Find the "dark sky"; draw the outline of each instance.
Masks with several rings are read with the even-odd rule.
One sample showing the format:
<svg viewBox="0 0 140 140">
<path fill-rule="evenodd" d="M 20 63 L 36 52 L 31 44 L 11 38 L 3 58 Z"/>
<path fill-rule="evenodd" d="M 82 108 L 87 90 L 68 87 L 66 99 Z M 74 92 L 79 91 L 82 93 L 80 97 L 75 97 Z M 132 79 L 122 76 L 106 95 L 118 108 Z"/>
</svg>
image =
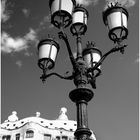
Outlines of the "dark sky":
<svg viewBox="0 0 140 140">
<path fill-rule="evenodd" d="M 34 116 L 37 111 L 41 112 L 41 117 L 48 119 L 57 119 L 59 111 L 61 107 L 67 107 L 69 119 L 76 120 L 76 109 L 75 104 L 70 101 L 69 96 L 69 92 L 75 87 L 72 81 L 67 81 L 54 77 L 49 78 L 44 85 L 39 78 L 41 75 L 41 71 L 36 64 L 38 60 L 36 43 L 38 39 L 46 38 L 48 34 L 53 34 L 60 45 L 60 50 L 57 59 L 54 71 L 63 74 L 67 71 L 71 71 L 72 70 L 65 44 L 63 41 L 59 40 L 57 34 L 58 30 L 49 23 L 49 8 L 47 0 L 8 0 L 6 1 L 2 0 L 3 11 L 2 24 L 2 41 L 6 41 L 2 44 L 1 63 L 1 117 L 2 123 L 10 115 L 12 111 L 17 111 L 19 119 L 27 117 Z M 125 41 L 128 45 L 123 56 L 119 53 L 111 54 L 104 62 L 102 66 L 102 75 L 97 78 L 97 89 L 93 90 L 95 95 L 92 101 L 88 105 L 89 128 L 95 132 L 97 139 L 102 140 L 138 140 L 138 118 L 139 84 L 139 11 L 139 1 L 137 0 L 135 5 L 127 9 L 129 13 L 128 27 L 129 31 L 128 40 Z M 85 47 L 86 41 L 95 41 L 98 48 L 104 53 L 113 47 L 113 42 L 108 39 L 108 31 L 103 22 L 102 17 L 102 13 L 106 1 L 100 0 L 95 6 L 91 5 L 87 7 L 89 14 L 88 25 L 88 29 L 86 33 L 82 38 L 83 48 Z M 71 44 L 72 52 L 76 51 L 76 45 L 75 38 L 70 34 L 69 29 L 66 29 Z"/>
</svg>

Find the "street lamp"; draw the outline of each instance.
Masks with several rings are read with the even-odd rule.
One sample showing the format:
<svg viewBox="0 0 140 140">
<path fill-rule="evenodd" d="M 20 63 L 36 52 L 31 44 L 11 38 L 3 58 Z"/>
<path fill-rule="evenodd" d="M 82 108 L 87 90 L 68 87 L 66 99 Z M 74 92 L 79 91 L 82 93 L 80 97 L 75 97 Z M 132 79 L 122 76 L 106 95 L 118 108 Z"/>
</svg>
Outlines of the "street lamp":
<svg viewBox="0 0 140 140">
<path fill-rule="evenodd" d="M 64 27 L 66 27 L 70 25 L 72 21 L 72 15 L 73 7 L 75 4 L 75 0 L 50 0 L 49 2 L 51 14 L 51 22 L 55 27 L 60 28 L 63 26 Z"/>
<path fill-rule="evenodd" d="M 70 29 L 72 34 L 75 35 L 81 35 L 85 34 L 86 30 L 87 30 L 87 26 L 88 12 L 85 8 L 79 5 L 80 6 L 75 7 L 73 12 L 72 19 L 72 24 Z"/>
<path fill-rule="evenodd" d="M 49 38 L 47 39 L 45 39 L 39 42 L 41 43 L 38 44 L 38 48 L 39 56 L 38 65 L 43 71 L 44 75 L 45 75 L 47 70 L 51 70 L 53 67 L 54 69 L 56 57 L 58 53 L 59 49 L 59 44 L 55 41 L 53 40 L 55 39 Z"/>
<path fill-rule="evenodd" d="M 93 71 L 93 69 L 95 65 L 99 62 L 102 56 L 102 52 L 97 48 L 95 46 L 95 42 L 93 45 L 92 41 L 90 44 L 88 41 L 87 46 L 83 51 L 83 58 L 86 63 L 88 69 L 87 69 L 89 77 L 88 75 L 89 78 L 90 76 L 89 81 L 90 83 L 93 88 L 96 88 L 95 81 L 95 77 L 99 76 L 101 72 L 101 66 L 96 67 Z"/>
<path fill-rule="evenodd" d="M 109 32 L 109 38 L 115 42 L 126 39 L 128 34 L 127 23 L 128 17 L 128 13 L 126 9 L 116 4 L 115 7 L 112 3 L 111 6 L 104 12 L 103 13 L 103 19 L 106 26 L 108 26 Z"/>
<path fill-rule="evenodd" d="M 59 44 L 53 38 L 49 38 L 41 41 L 38 45 L 38 52 L 39 56 L 38 65 L 43 71 L 41 78 L 43 82 L 49 77 L 54 75 L 67 80 L 73 80 L 76 88 L 72 90 L 69 94 L 70 99 L 76 104 L 77 110 L 77 129 L 75 133 L 74 132 L 75 136 L 78 140 L 89 139 L 90 135 L 91 135 L 91 131 L 88 127 L 88 123 L 87 106 L 88 102 L 93 98 L 94 94 L 92 90 L 96 88 L 96 79 L 101 73 L 101 65 L 107 56 L 115 52 L 119 51 L 122 53 L 124 52 L 124 48 L 128 46 L 123 44 L 123 40 L 127 39 L 128 34 L 127 23 L 128 17 L 128 13 L 126 9 L 122 7 L 117 3 L 109 5 L 107 9 L 103 13 L 103 18 L 104 24 L 108 27 L 109 31 L 108 35 L 110 39 L 114 42 L 114 47 L 110 50 L 103 54 L 96 46 L 95 43 L 87 41 L 86 48 L 82 48 L 81 36 L 86 34 L 87 29 L 88 11 L 81 5 L 77 5 L 75 0 L 50 0 L 49 2 L 51 14 L 51 23 L 61 31 L 58 34 L 59 38 L 65 42 L 73 69 L 72 74 L 63 76 L 55 72 L 49 74 L 49 70 L 53 70 L 51 69 L 54 68 L 57 55 L 59 51 Z M 70 30 L 73 36 L 76 36 L 76 42 L 77 46 L 76 59 L 73 55 L 67 36 L 63 29 L 71 25 Z M 88 88 L 90 84 L 92 88 Z"/>
</svg>

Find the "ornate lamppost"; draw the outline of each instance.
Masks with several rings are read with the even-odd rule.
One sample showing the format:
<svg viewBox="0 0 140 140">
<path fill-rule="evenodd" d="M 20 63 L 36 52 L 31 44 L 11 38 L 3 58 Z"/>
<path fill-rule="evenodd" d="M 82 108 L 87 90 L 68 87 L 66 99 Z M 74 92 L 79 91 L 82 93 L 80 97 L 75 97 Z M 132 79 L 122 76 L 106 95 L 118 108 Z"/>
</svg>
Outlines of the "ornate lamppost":
<svg viewBox="0 0 140 140">
<path fill-rule="evenodd" d="M 50 37 L 44 40 L 41 40 L 38 46 L 38 52 L 39 56 L 38 65 L 43 71 L 41 78 L 44 83 L 49 76 L 55 75 L 63 79 L 69 80 L 73 80 L 76 88 L 69 93 L 69 96 L 72 101 L 75 102 L 77 109 L 77 129 L 75 135 L 78 140 L 83 139 L 89 139 L 91 132 L 88 126 L 87 106 L 88 102 L 92 99 L 94 94 L 91 88 L 86 87 L 89 85 L 94 89 L 96 88 L 96 79 L 101 73 L 101 64 L 109 54 L 120 51 L 122 53 L 124 52 L 124 48 L 127 46 L 122 43 L 128 36 L 128 31 L 127 26 L 128 14 L 127 10 L 117 3 L 111 3 L 108 7 L 103 13 L 103 20 L 109 31 L 108 35 L 110 39 L 114 42 L 114 47 L 103 55 L 101 51 L 97 48 L 93 42 L 89 42 L 85 45 L 88 47 L 82 49 L 81 36 L 84 35 L 87 29 L 88 11 L 81 5 L 77 5 L 75 0 L 50 0 L 49 3 L 51 14 L 51 23 L 61 31 L 58 34 L 60 39 L 64 41 L 66 45 L 73 69 L 72 75 L 67 76 L 63 76 L 55 72 L 51 73 L 47 73 L 55 67 L 55 61 L 60 48 L 58 42 L 51 38 Z M 71 26 L 70 29 L 72 35 L 76 37 L 77 49 L 77 54 L 76 58 L 74 58 L 69 42 L 68 38 L 64 30 L 67 26 Z"/>
</svg>

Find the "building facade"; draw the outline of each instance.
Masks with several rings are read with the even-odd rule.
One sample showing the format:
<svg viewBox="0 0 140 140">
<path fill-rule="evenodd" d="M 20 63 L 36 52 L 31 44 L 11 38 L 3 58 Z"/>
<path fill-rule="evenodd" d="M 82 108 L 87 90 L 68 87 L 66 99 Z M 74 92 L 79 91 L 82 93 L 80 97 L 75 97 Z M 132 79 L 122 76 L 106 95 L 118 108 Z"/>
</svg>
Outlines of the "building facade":
<svg viewBox="0 0 140 140">
<path fill-rule="evenodd" d="M 69 120 L 66 114 L 67 110 L 66 108 L 61 108 L 60 113 L 58 119 L 54 120 L 49 120 L 41 118 L 39 112 L 36 112 L 36 116 L 26 118 L 19 120 L 17 116 L 17 114 L 14 110 L 12 113 L 5 122 L 1 124 L 0 131 L 0 140 L 75 140 L 74 133 L 77 127 L 77 122 L 72 120 Z M 90 138 L 92 140 L 96 140 L 94 133 L 91 130 L 92 134 Z"/>
</svg>

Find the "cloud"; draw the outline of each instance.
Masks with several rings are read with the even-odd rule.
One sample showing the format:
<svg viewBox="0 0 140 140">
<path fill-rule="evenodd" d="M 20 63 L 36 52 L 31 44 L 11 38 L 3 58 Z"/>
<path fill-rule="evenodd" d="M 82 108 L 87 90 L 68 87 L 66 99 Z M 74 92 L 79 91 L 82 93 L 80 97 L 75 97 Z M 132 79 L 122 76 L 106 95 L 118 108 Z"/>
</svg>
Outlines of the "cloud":
<svg viewBox="0 0 140 140">
<path fill-rule="evenodd" d="M 99 0 L 76 0 L 76 3 L 82 5 L 87 6 L 92 5 L 96 5 L 97 4 Z"/>
<path fill-rule="evenodd" d="M 26 41 L 22 38 L 16 37 L 18 38 L 12 38 L 8 33 L 4 32 L 3 31 L 2 36 L 1 40 L 2 38 L 1 43 L 1 51 L 6 53 L 17 52 L 24 49 L 25 47 L 26 49 L 25 43 L 26 45 Z"/>
<path fill-rule="evenodd" d="M 10 13 L 8 9 L 7 11 L 8 3 L 7 5 L 7 0 L 2 0 L 1 3 L 1 20 L 3 23 L 7 21 L 10 17 Z"/>
<path fill-rule="evenodd" d="M 51 23 L 51 14 L 50 14 L 46 16 L 45 16 L 41 22 L 40 23 L 38 29 L 38 31 L 40 31 L 46 28 L 50 29 L 54 27 L 53 24 L 50 24 L 48 27 L 48 23 Z"/>
<path fill-rule="evenodd" d="M 19 61 L 16 61 L 16 64 L 20 69 L 22 65 L 23 65 L 21 60 L 17 60 Z"/>
<path fill-rule="evenodd" d="M 135 63 L 139 63 L 140 61 L 140 59 L 138 57 L 135 61 Z"/>
<path fill-rule="evenodd" d="M 135 59 L 135 63 L 139 63 L 140 61 L 139 54 L 137 54 L 137 58 Z"/>
<path fill-rule="evenodd" d="M 46 16 L 45 16 L 41 22 L 40 21 L 40 26 L 44 25 L 46 22 L 51 22 L 51 15 L 50 14 Z"/>
<path fill-rule="evenodd" d="M 1 52 L 6 53 L 16 52 L 20 52 L 20 51 L 28 49 L 32 44 L 37 42 L 37 36 L 36 32 L 32 29 L 30 29 L 29 32 L 22 37 L 18 37 L 14 38 L 11 36 L 6 32 L 2 32 L 1 39 Z"/>
<path fill-rule="evenodd" d="M 33 56 L 33 53 L 31 52 L 26 51 L 24 54 L 24 55 L 30 57 L 28 56 Z"/>
<path fill-rule="evenodd" d="M 24 8 L 23 10 L 22 8 L 22 11 L 25 16 L 25 17 L 29 17 L 30 13 L 29 9 Z"/>
<path fill-rule="evenodd" d="M 113 3 L 113 4 L 117 2 L 122 6 L 126 7 L 127 8 L 134 6 L 136 2 L 136 0 L 106 0 L 107 4 L 106 3 L 106 8 L 108 4 Z"/>
<path fill-rule="evenodd" d="M 28 41 L 32 41 L 36 40 L 37 36 L 37 35 L 36 31 L 31 28 L 30 28 L 29 32 L 23 37 Z"/>
<path fill-rule="evenodd" d="M 4 31 L 1 34 L 1 52 L 4 53 L 12 53 L 19 52 L 25 50 L 27 51 L 23 54 L 26 56 L 30 56 L 33 54 L 29 52 L 28 53 L 28 48 L 33 45 L 36 46 L 38 41 L 38 34 L 43 30 L 46 28 L 51 29 L 49 28 L 53 28 L 53 26 L 51 23 L 49 27 L 48 24 L 49 22 L 50 24 L 50 15 L 47 16 L 46 15 L 40 23 L 39 22 L 38 28 L 35 29 L 35 30 L 31 28 L 28 30 L 30 31 L 25 34 L 25 35 L 21 37 L 22 36 L 13 37 L 8 33 Z"/>
</svg>

